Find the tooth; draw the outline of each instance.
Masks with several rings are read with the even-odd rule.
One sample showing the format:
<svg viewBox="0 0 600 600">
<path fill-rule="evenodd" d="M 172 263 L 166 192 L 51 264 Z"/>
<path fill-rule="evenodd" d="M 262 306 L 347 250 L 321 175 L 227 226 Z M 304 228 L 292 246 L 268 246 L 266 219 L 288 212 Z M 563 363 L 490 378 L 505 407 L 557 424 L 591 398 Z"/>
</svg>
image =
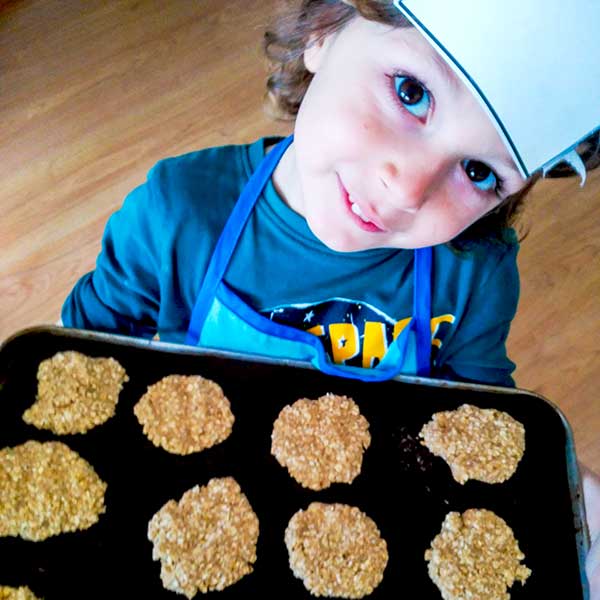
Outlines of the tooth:
<svg viewBox="0 0 600 600">
<path fill-rule="evenodd" d="M 364 222 L 370 222 L 362 213 L 359 206 L 357 204 L 353 203 L 351 205 L 351 209 L 353 213 L 360 217 Z"/>
</svg>

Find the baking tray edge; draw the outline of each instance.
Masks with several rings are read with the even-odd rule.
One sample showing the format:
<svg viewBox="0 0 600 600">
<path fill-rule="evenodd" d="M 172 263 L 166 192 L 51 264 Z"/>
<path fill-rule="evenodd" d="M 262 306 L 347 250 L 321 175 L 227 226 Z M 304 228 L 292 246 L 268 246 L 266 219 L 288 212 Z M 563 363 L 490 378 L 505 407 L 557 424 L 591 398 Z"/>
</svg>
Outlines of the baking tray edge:
<svg viewBox="0 0 600 600">
<path fill-rule="evenodd" d="M 399 375 L 392 379 L 396 381 L 436 387 L 476 390 L 501 394 L 525 393 L 546 402 L 559 416 L 565 430 L 565 449 L 569 488 L 573 513 L 580 575 L 585 600 L 590 598 L 589 586 L 585 572 L 585 562 L 591 543 L 587 523 L 580 472 L 576 456 L 573 431 L 565 415 L 557 405 L 538 393 L 520 388 L 509 388 L 480 384 L 455 382 L 444 380 L 407 375 Z M 0 344 L 0 354 L 13 340 L 26 335 L 44 333 L 62 337 L 95 340 L 106 343 L 113 342 L 137 348 L 148 348 L 176 354 L 211 356 L 270 364 L 284 365 L 307 369 L 316 369 L 311 364 L 292 360 L 277 360 L 264 356 L 217 350 L 211 350 L 159 341 L 136 338 L 115 334 L 69 328 L 53 325 L 37 325 L 17 331 Z"/>
</svg>

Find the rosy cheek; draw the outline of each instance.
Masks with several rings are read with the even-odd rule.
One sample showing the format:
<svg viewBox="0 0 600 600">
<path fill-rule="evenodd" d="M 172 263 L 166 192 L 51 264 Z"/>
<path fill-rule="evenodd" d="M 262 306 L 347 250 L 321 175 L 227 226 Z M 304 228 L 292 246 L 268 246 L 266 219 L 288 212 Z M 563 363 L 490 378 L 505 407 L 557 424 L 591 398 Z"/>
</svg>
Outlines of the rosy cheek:
<svg viewBox="0 0 600 600">
<path fill-rule="evenodd" d="M 422 135 L 423 127 L 424 125 L 422 121 L 414 116 L 407 110 L 399 107 L 394 119 L 394 129 L 399 136 L 417 136 Z"/>
<path fill-rule="evenodd" d="M 469 207 L 462 197 L 464 191 L 451 186 L 447 186 L 443 193 L 437 199 L 435 207 L 430 205 L 430 212 L 426 215 L 422 214 L 429 228 L 434 227 L 434 232 L 431 236 L 435 236 L 436 243 L 446 243 L 455 237 L 475 220 L 480 216 L 478 212 Z"/>
<path fill-rule="evenodd" d="M 353 129 L 351 120 L 345 126 L 347 134 L 342 137 L 344 145 L 348 144 L 353 147 L 361 147 L 363 152 L 371 145 L 378 145 L 382 143 L 382 139 L 388 129 L 382 120 L 377 118 L 376 114 L 369 113 L 369 114 L 362 115 L 355 130 L 355 135 L 347 135 L 348 129 Z"/>
</svg>

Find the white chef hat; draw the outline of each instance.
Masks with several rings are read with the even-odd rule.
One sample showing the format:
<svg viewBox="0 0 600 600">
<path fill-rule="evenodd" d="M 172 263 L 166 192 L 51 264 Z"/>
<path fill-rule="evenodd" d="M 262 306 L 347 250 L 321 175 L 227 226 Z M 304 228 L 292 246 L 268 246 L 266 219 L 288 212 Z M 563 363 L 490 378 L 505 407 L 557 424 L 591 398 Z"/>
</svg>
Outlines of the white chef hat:
<svg viewBox="0 0 600 600">
<path fill-rule="evenodd" d="M 560 162 L 567 162 L 585 179 L 585 167 L 575 148 L 585 139 L 600 128 L 600 0 L 394 0 L 393 4 L 421 31 L 438 52 L 474 93 L 491 118 L 522 175 L 527 177 L 539 170 L 545 173 Z"/>
</svg>

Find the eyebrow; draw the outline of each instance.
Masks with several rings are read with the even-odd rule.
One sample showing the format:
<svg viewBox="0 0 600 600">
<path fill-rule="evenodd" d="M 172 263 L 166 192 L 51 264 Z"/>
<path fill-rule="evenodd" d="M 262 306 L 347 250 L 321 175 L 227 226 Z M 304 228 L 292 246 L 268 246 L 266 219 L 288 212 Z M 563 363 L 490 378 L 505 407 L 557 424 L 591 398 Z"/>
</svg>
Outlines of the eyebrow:
<svg viewBox="0 0 600 600">
<path fill-rule="evenodd" d="M 433 50 L 432 54 L 427 57 L 427 60 L 442 79 L 451 85 L 454 90 L 457 90 L 462 82 L 460 78 L 448 64 L 439 54 L 437 51 Z"/>
<path fill-rule="evenodd" d="M 513 177 L 519 181 L 527 181 L 527 178 L 523 178 L 519 169 L 516 163 L 512 158 L 504 142 L 503 142 L 500 134 L 498 134 L 505 152 L 501 154 L 492 153 L 486 160 L 487 163 L 491 165 L 495 165 L 505 171 L 504 177 Z"/>
<path fill-rule="evenodd" d="M 520 180 L 525 181 L 528 179 L 523 178 L 514 160 L 513 161 L 509 155 L 505 156 L 499 157 L 495 159 L 498 163 L 500 165 L 505 169 L 510 172 L 516 171 L 518 176 Z"/>
</svg>

